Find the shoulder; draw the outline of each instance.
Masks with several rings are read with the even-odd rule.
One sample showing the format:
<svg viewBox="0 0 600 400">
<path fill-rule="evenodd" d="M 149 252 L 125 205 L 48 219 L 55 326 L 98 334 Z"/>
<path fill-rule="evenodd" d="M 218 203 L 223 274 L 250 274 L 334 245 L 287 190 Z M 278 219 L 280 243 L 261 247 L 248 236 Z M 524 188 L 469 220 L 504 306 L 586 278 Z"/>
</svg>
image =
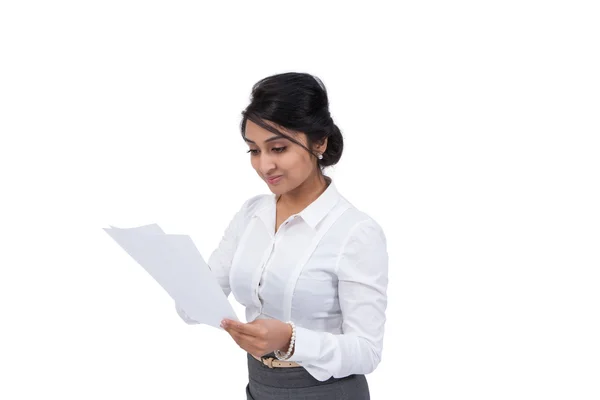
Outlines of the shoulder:
<svg viewBox="0 0 600 400">
<path fill-rule="evenodd" d="M 340 227 L 336 230 L 340 241 L 340 245 L 336 265 L 336 271 L 338 275 L 343 277 L 352 276 L 364 276 L 365 273 L 372 274 L 373 277 L 386 273 L 388 266 L 388 258 L 387 241 L 383 228 L 374 218 L 364 211 L 360 210 L 351 205 L 343 215 L 340 222 Z"/>
<path fill-rule="evenodd" d="M 245 228 L 252 217 L 254 215 L 267 204 L 267 202 L 270 196 L 265 194 L 256 195 L 247 199 L 239 206 L 229 224 L 229 229 L 240 234 Z"/>
<path fill-rule="evenodd" d="M 272 195 L 266 194 L 261 194 L 250 197 L 249 199 L 245 200 L 242 206 L 242 210 L 248 213 L 252 213 L 265 206 L 270 199 L 271 201 Z"/>
<path fill-rule="evenodd" d="M 367 243 L 372 243 L 373 241 L 386 242 L 386 237 L 382 226 L 370 215 L 366 212 L 357 208 L 346 199 L 342 197 L 340 204 L 347 207 L 347 211 L 342 216 L 338 222 L 338 233 L 343 232 L 345 233 L 345 241 L 347 242 L 352 240 Z"/>
<path fill-rule="evenodd" d="M 245 200 L 239 209 L 237 213 L 238 217 L 245 219 L 251 218 L 255 214 L 260 210 L 267 206 L 272 199 L 272 195 L 266 194 L 260 194 L 251 197 Z"/>
</svg>

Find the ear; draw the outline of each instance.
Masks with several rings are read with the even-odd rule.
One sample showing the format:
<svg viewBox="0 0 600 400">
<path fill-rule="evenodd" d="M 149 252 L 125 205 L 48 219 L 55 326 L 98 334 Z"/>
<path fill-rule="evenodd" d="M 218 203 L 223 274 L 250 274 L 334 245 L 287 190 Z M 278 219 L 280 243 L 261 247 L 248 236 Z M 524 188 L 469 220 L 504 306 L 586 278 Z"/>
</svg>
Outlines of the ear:
<svg viewBox="0 0 600 400">
<path fill-rule="evenodd" d="M 321 140 L 314 143 L 313 147 L 313 151 L 314 151 L 318 153 L 324 153 L 327 147 L 328 138 L 325 138 Z"/>
</svg>

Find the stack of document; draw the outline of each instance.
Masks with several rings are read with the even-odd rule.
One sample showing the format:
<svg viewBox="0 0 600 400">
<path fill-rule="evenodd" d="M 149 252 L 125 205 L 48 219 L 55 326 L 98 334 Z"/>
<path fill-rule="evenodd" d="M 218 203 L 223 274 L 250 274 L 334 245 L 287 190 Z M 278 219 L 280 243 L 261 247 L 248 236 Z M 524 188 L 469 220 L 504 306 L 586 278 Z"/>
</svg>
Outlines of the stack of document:
<svg viewBox="0 0 600 400">
<path fill-rule="evenodd" d="M 166 234 L 156 223 L 132 228 L 103 228 L 135 261 L 145 269 L 172 298 L 177 306 L 192 320 L 200 324 L 206 324 L 221 329 L 220 323 L 223 318 L 239 321 L 232 307 L 209 267 L 188 235 L 172 234 Z"/>
</svg>

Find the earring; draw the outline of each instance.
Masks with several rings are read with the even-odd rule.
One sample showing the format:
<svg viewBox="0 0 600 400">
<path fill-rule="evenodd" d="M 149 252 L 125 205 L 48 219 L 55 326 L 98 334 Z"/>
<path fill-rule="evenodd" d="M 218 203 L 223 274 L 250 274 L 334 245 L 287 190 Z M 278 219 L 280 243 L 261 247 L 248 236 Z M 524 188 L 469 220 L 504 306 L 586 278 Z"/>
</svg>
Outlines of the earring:
<svg viewBox="0 0 600 400">
<path fill-rule="evenodd" d="M 323 156 L 320 152 L 317 157 L 318 157 L 319 160 L 323 159 Z"/>
</svg>

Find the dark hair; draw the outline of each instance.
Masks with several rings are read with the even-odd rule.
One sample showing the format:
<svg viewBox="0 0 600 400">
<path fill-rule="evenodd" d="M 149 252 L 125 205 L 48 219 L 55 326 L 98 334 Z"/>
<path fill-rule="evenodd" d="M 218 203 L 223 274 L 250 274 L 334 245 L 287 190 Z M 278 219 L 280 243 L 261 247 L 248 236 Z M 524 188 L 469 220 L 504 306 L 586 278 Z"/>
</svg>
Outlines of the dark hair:
<svg viewBox="0 0 600 400">
<path fill-rule="evenodd" d="M 251 102 L 242 113 L 241 132 L 244 138 L 247 119 L 272 132 L 285 137 L 304 148 L 316 157 L 312 149 L 312 145 L 327 138 L 327 146 L 322 159 L 317 161 L 321 168 L 334 165 L 340 160 L 343 149 L 343 139 L 341 131 L 333 121 L 329 111 L 329 103 L 326 88 L 320 79 L 310 74 L 290 72 L 267 77 L 254 84 L 252 89 Z M 291 131 L 303 132 L 307 135 L 308 148 L 293 138 L 281 132 L 276 127 L 264 122 L 267 121 Z"/>
</svg>

